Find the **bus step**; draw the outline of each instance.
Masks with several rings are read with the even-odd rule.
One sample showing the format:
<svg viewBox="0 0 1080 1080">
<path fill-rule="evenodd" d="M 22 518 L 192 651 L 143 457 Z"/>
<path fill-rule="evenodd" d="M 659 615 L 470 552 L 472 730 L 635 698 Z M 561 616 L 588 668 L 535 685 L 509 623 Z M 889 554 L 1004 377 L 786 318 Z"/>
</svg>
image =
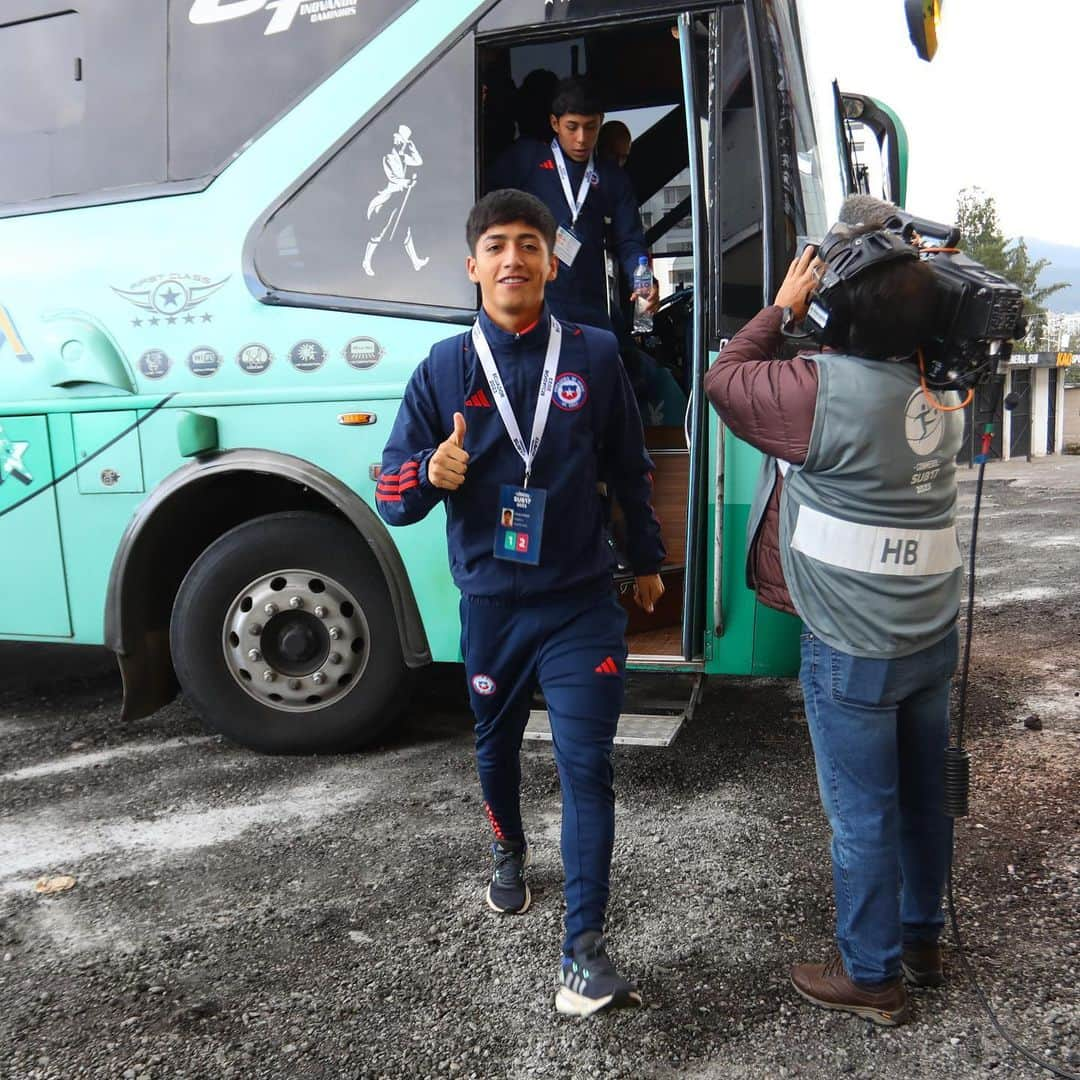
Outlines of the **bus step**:
<svg viewBox="0 0 1080 1080">
<path fill-rule="evenodd" d="M 615 740 L 615 744 L 665 747 L 670 746 L 686 721 L 692 718 L 704 687 L 704 676 L 697 675 L 691 679 L 687 702 L 653 701 L 647 703 L 654 708 L 666 711 L 624 713 L 620 715 Z M 524 739 L 538 741 L 551 741 L 550 721 L 546 709 L 538 708 L 531 711 L 524 735 Z"/>
<path fill-rule="evenodd" d="M 668 715 L 652 714 L 624 714 L 620 715 L 614 743 L 621 744 L 667 747 L 672 743 L 685 719 L 685 714 Z M 552 741 L 547 710 L 535 710 L 530 712 L 530 716 L 524 735 L 524 739 L 538 741 Z"/>
</svg>

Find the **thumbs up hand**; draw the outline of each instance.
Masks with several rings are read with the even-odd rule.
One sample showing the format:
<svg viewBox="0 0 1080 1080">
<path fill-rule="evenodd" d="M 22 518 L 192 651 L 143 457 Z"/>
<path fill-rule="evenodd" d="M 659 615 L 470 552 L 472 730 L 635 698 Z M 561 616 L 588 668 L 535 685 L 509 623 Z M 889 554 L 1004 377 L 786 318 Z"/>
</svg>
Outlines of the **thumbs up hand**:
<svg viewBox="0 0 1080 1080">
<path fill-rule="evenodd" d="M 469 455 L 463 448 L 466 426 L 464 415 L 457 411 L 454 415 L 454 429 L 448 438 L 438 446 L 428 463 L 428 479 L 434 487 L 451 491 L 457 490 L 464 483 Z"/>
</svg>

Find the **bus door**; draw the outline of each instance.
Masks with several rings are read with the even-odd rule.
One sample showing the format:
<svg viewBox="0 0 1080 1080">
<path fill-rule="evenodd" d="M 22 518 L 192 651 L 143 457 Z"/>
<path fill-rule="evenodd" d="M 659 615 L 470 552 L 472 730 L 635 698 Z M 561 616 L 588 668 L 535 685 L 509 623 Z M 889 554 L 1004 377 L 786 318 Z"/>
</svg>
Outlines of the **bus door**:
<svg viewBox="0 0 1080 1080">
<path fill-rule="evenodd" d="M 627 566 L 618 576 L 629 618 L 628 639 L 632 667 L 699 670 L 703 662 L 704 601 L 707 575 L 704 411 L 699 387 L 705 366 L 704 305 L 694 302 L 701 295 L 707 218 L 704 167 L 708 133 L 707 116 L 710 36 L 718 11 L 684 12 L 676 5 L 614 4 L 599 18 L 596 4 L 567 8 L 541 25 L 514 25 L 535 18 L 540 6 L 518 14 L 500 4 L 480 26 L 478 76 L 482 84 L 481 179 L 517 137 L 550 138 L 548 99 L 557 78 L 586 75 L 596 86 L 605 105 L 605 121 L 620 121 L 630 129 L 633 145 L 624 166 L 637 198 L 661 298 L 652 334 L 631 335 L 630 286 L 614 259 L 610 259 L 611 315 L 645 428 L 647 446 L 654 461 L 654 499 L 668 556 L 661 570 L 667 591 L 656 614 L 647 617 L 632 603 L 632 574 Z M 624 551 L 622 514 L 614 507 L 613 530 L 617 552 Z"/>
<path fill-rule="evenodd" d="M 624 166 L 634 189 L 662 300 L 650 334 L 631 334 L 630 287 L 615 259 L 609 259 L 611 317 L 643 420 L 647 446 L 655 464 L 654 500 L 668 557 L 660 570 L 667 590 L 655 614 L 647 616 L 632 603 L 633 574 L 628 565 L 616 575 L 628 615 L 629 668 L 664 673 L 663 709 L 651 694 L 620 721 L 619 741 L 667 744 L 696 702 L 704 660 L 706 593 L 709 572 L 708 447 L 701 385 L 707 359 L 708 163 L 710 137 L 708 81 L 715 68 L 710 51 L 719 39 L 719 7 L 685 11 L 682 5 L 619 3 L 601 8 L 594 4 L 567 5 L 538 26 L 537 7 L 501 4 L 479 25 L 478 71 L 483 105 L 480 129 L 481 190 L 486 189 L 485 175 L 517 137 L 551 138 L 548 101 L 556 79 L 583 75 L 593 82 L 605 104 L 605 121 L 621 121 L 630 129 L 633 145 Z M 616 552 L 625 551 L 622 518 L 616 502 L 612 523 Z"/>
<path fill-rule="evenodd" d="M 745 4 L 723 6 L 711 23 L 715 37 L 710 50 L 710 140 L 706 157 L 709 206 L 716 208 L 709 221 L 707 342 L 710 362 L 729 339 L 772 300 L 801 236 L 822 237 L 827 225 L 822 171 L 796 5 L 775 0 L 747 0 Z M 710 455 L 707 472 L 711 538 L 705 656 L 708 673 L 775 676 L 795 674 L 798 664 L 798 620 L 761 604 L 746 583 L 747 525 L 762 465 L 762 455 L 727 431 L 711 409 L 705 415 Z"/>
</svg>

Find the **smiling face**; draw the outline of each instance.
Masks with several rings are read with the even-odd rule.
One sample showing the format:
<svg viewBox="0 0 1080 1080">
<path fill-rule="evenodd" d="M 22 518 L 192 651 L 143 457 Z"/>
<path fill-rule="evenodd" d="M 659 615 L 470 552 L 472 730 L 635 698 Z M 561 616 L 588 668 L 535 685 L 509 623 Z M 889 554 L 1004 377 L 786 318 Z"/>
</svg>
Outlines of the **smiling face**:
<svg viewBox="0 0 1080 1080">
<path fill-rule="evenodd" d="M 603 120 L 603 114 L 595 114 L 589 115 L 573 113 L 565 113 L 561 116 L 551 115 L 550 121 L 564 154 L 576 162 L 583 164 L 587 162 L 595 147 Z"/>
<path fill-rule="evenodd" d="M 514 333 L 538 319 L 543 304 L 545 284 L 556 277 L 557 261 L 539 230 L 523 221 L 493 225 L 481 234 L 472 255 L 467 258 L 467 270 L 470 280 L 480 286 L 484 309 L 496 325 Z"/>
</svg>

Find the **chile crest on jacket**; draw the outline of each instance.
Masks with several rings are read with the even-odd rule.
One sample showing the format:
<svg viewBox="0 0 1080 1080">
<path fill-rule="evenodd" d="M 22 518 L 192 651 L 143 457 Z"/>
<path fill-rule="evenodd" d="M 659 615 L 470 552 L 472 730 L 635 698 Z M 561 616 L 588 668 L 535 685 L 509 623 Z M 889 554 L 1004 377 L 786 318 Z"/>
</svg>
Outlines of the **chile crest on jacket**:
<svg viewBox="0 0 1080 1080">
<path fill-rule="evenodd" d="M 553 395 L 554 403 L 560 408 L 566 411 L 576 411 L 584 405 L 588 396 L 587 385 L 582 377 L 572 372 L 566 372 L 559 375 L 554 384 Z"/>
</svg>

